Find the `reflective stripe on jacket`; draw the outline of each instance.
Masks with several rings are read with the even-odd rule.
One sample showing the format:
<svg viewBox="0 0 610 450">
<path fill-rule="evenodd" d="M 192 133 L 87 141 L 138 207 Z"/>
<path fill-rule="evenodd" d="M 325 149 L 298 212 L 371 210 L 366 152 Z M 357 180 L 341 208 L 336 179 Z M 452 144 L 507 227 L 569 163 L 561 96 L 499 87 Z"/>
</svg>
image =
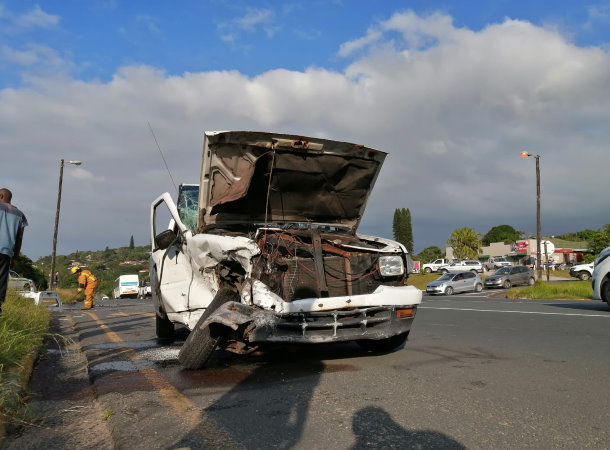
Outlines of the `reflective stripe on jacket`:
<svg viewBox="0 0 610 450">
<path fill-rule="evenodd" d="M 82 270 L 78 278 L 78 285 L 84 287 L 89 284 L 97 283 L 97 278 L 88 270 Z"/>
</svg>

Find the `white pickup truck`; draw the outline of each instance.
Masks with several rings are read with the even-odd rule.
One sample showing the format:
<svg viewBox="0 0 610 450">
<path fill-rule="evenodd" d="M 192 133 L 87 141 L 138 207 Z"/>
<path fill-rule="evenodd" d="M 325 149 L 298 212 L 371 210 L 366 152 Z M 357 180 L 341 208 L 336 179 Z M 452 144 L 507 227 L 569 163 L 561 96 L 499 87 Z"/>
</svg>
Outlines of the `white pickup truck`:
<svg viewBox="0 0 610 450">
<path fill-rule="evenodd" d="M 175 324 L 185 325 L 191 331 L 177 358 L 185 369 L 203 368 L 216 348 L 246 353 L 267 342 L 316 344 L 353 341 L 367 351 L 388 351 L 405 344 L 422 295 L 420 290 L 406 283 L 414 263 L 403 245 L 392 240 L 357 234 L 357 228 L 386 154 L 365 146 L 325 139 L 263 132 L 205 132 L 200 181 L 198 185 L 181 185 L 177 205 L 168 193 L 161 194 L 151 205 L 151 238 L 150 277 L 158 338 L 172 338 Z M 159 228 L 159 222 L 168 212 L 171 218 L 167 228 Z"/>
<path fill-rule="evenodd" d="M 582 281 L 588 280 L 592 277 L 594 269 L 594 263 L 590 263 L 584 264 L 575 265 L 571 267 L 569 272 L 570 276 L 580 279 Z"/>
<path fill-rule="evenodd" d="M 484 268 L 489 271 L 498 269 L 502 267 L 509 267 L 513 264 L 505 257 L 496 256 L 492 256 L 483 264 Z"/>
<path fill-rule="evenodd" d="M 448 259 L 444 258 L 440 258 L 430 263 L 427 263 L 422 266 L 422 269 L 425 273 L 438 272 L 442 266 L 444 266 L 448 265 L 452 262 Z"/>
</svg>

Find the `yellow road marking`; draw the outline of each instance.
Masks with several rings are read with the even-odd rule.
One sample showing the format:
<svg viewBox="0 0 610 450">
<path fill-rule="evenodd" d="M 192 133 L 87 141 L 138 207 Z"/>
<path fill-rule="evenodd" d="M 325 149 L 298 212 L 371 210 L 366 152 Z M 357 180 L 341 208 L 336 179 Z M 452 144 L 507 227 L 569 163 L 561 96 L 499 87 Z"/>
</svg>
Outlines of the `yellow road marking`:
<svg viewBox="0 0 610 450">
<path fill-rule="evenodd" d="M 147 380 L 160 394 L 164 401 L 184 418 L 185 423 L 191 428 L 195 428 L 200 425 L 204 425 L 204 429 L 206 434 L 213 430 L 214 437 L 223 439 L 228 446 L 232 448 L 238 448 L 242 446 L 232 440 L 228 432 L 218 425 L 215 422 L 211 417 L 207 416 L 194 404 L 185 396 L 181 393 L 158 372 L 154 369 L 148 368 L 139 371 Z M 86 314 L 90 316 L 100 327 L 112 342 L 116 344 L 124 343 L 119 335 L 114 332 L 94 313 L 87 311 Z M 133 349 L 125 347 L 121 353 L 127 356 L 131 361 L 135 362 L 142 359 Z"/>
</svg>

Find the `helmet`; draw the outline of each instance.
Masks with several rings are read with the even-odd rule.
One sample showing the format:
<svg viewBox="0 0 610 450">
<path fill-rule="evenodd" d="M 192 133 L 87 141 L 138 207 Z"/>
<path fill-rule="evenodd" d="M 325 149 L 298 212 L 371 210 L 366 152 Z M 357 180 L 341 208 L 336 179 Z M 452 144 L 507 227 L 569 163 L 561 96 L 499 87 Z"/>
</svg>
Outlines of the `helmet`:
<svg viewBox="0 0 610 450">
<path fill-rule="evenodd" d="M 81 268 L 77 266 L 73 266 L 75 267 L 72 267 L 71 272 L 74 274 L 79 271 L 81 270 Z"/>
</svg>

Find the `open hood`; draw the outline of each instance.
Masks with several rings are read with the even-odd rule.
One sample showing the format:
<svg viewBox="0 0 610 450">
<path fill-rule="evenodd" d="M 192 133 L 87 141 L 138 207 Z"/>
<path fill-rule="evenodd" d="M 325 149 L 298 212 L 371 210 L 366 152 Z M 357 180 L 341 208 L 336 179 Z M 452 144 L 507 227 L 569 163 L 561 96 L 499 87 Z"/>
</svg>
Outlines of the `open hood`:
<svg viewBox="0 0 610 450">
<path fill-rule="evenodd" d="M 260 132 L 240 131 L 225 132 L 205 132 L 199 195 L 199 230 L 231 224 L 244 223 L 269 223 L 294 222 L 324 224 L 348 228 L 355 232 L 385 157 L 386 153 L 356 144 L 301 136 Z"/>
</svg>

